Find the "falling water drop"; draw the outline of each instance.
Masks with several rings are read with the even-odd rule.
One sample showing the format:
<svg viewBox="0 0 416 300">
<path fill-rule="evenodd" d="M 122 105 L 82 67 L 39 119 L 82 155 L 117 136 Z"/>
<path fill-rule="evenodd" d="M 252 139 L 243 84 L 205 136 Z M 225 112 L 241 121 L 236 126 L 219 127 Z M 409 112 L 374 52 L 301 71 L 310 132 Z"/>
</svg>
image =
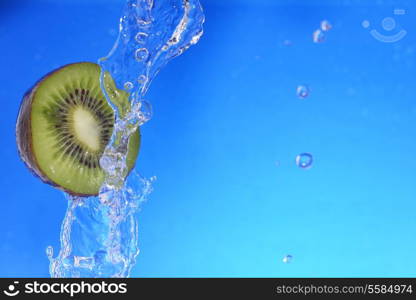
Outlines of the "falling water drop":
<svg viewBox="0 0 416 300">
<path fill-rule="evenodd" d="M 310 93 L 310 90 L 308 86 L 306 85 L 299 85 L 296 90 L 296 92 L 297 96 L 301 99 L 304 99 L 308 97 Z"/>
<path fill-rule="evenodd" d="M 321 43 L 325 41 L 325 36 L 324 32 L 320 29 L 318 29 L 313 32 L 313 39 L 314 43 Z"/>
<path fill-rule="evenodd" d="M 296 165 L 301 168 L 304 169 L 308 169 L 312 166 L 313 160 L 313 156 L 309 153 L 302 153 L 296 156 Z"/>
<path fill-rule="evenodd" d="M 283 258 L 282 262 L 283 260 L 283 263 L 289 263 L 293 260 L 293 256 L 291 255 L 287 255 Z"/>
<path fill-rule="evenodd" d="M 332 28 L 332 27 L 331 23 L 327 20 L 323 20 L 322 22 L 321 20 L 321 30 L 325 32 L 331 30 Z"/>
</svg>

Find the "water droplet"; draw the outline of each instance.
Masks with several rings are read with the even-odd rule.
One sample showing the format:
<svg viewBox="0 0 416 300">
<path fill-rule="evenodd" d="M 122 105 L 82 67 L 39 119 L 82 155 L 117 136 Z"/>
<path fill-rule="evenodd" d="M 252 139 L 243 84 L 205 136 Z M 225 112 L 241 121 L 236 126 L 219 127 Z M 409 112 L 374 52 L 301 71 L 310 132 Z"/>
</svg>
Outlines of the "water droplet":
<svg viewBox="0 0 416 300">
<path fill-rule="evenodd" d="M 325 35 L 323 31 L 319 29 L 318 28 L 315 32 L 314 30 L 313 37 L 313 41 L 316 43 L 320 43 L 324 42 L 325 39 Z"/>
<path fill-rule="evenodd" d="M 147 49 L 145 48 L 141 48 L 136 50 L 135 55 L 136 60 L 141 62 L 142 61 L 147 61 L 148 57 L 149 57 L 149 53 Z"/>
<path fill-rule="evenodd" d="M 140 75 L 138 79 L 138 83 L 142 85 L 143 84 L 147 81 L 147 77 L 144 75 Z"/>
<path fill-rule="evenodd" d="M 143 32 L 140 32 L 136 34 L 135 39 L 137 43 L 144 44 L 146 43 L 148 36 L 148 34 Z"/>
<path fill-rule="evenodd" d="M 134 86 L 132 82 L 125 82 L 124 85 L 124 89 L 129 90 L 131 90 Z"/>
<path fill-rule="evenodd" d="M 291 255 L 287 255 L 283 258 L 282 262 L 283 260 L 283 263 L 291 263 L 293 259 L 293 256 Z"/>
<path fill-rule="evenodd" d="M 310 90 L 308 86 L 306 85 L 299 85 L 296 90 L 296 92 L 297 96 L 301 99 L 304 99 L 308 97 L 310 93 Z"/>
<path fill-rule="evenodd" d="M 313 160 L 313 156 L 309 153 L 302 153 L 296 156 L 296 165 L 301 168 L 304 169 L 308 169 L 312 166 Z"/>
<path fill-rule="evenodd" d="M 332 26 L 328 20 L 325 20 L 321 21 L 321 30 L 325 32 L 331 30 L 332 28 Z"/>
</svg>

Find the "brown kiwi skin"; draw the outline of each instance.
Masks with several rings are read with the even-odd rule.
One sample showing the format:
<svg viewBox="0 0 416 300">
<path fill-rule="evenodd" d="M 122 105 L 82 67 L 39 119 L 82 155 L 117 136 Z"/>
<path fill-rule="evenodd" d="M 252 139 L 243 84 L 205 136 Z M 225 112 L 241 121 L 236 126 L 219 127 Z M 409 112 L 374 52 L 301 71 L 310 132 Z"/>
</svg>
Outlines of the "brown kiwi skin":
<svg viewBox="0 0 416 300">
<path fill-rule="evenodd" d="M 23 97 L 19 111 L 16 124 L 16 141 L 19 155 L 21 159 L 32 173 L 33 174 L 44 182 L 73 196 L 83 197 L 96 196 L 99 194 L 81 194 L 64 188 L 51 180 L 43 174 L 38 164 L 34 155 L 33 148 L 31 126 L 31 120 L 32 102 L 36 95 L 37 88 L 45 79 L 64 68 L 71 65 L 75 65 L 81 63 L 91 63 L 89 62 L 80 62 L 65 65 L 48 73 L 35 83 L 35 85 L 26 92 Z M 134 165 L 129 171 L 129 173 L 134 169 Z"/>
<path fill-rule="evenodd" d="M 36 82 L 35 85 L 26 92 L 22 100 L 16 123 L 16 140 L 19 156 L 24 163 L 27 167 L 36 177 L 40 178 L 43 182 L 51 185 L 57 188 L 66 191 L 63 188 L 51 181 L 40 171 L 40 168 L 34 156 L 33 149 L 31 126 L 31 109 L 33 100 L 36 93 L 37 88 L 42 81 L 46 78 L 54 73 L 59 70 L 56 70 L 49 73 Z"/>
</svg>

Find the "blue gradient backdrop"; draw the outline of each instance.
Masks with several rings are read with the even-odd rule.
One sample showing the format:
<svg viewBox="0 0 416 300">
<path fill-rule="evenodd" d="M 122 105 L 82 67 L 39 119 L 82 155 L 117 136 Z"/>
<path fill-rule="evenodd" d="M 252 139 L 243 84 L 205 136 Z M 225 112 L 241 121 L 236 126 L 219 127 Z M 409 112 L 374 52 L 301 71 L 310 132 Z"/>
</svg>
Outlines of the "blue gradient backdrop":
<svg viewBox="0 0 416 300">
<path fill-rule="evenodd" d="M 154 191 L 140 213 L 140 254 L 132 275 L 139 277 L 216 276 L 271 277 L 416 276 L 416 270 L 416 97 L 416 3 L 412 1 L 374 1 L 202 0 L 206 15 L 205 33 L 200 43 L 169 64 L 154 81 L 148 95 L 154 109 L 154 118 L 142 128 L 143 142 L 137 168 L 145 177 L 157 175 Z M 16 117 L 22 95 L 40 76 L 64 64 L 80 61 L 94 61 L 107 54 L 116 38 L 118 22 L 124 1 L 120 0 L 56 0 L 4 1 L 0 2 L 0 97 L 1 101 L 0 146 L 0 277 L 44 277 L 49 275 L 45 248 L 50 245 L 59 250 L 59 230 L 67 205 L 62 193 L 34 178 L 18 158 L 14 134 Z M 402 28 L 409 32 L 405 38 L 395 43 L 383 43 L 375 39 L 360 25 L 367 19 L 372 28 L 390 36 Z M 312 43 L 312 33 L 325 18 L 334 25 L 323 44 Z M 295 165 L 295 156 L 303 151 L 314 155 L 313 168 L 304 171 Z M 311 95 L 303 101 L 296 97 L 296 86 L 307 83 L 311 89 Z M 384 17 L 395 17 L 398 27 L 389 33 L 380 25 Z M 393 16 L 394 8 L 406 9 L 406 16 Z M 294 257 L 289 265 L 281 262 L 286 253 Z"/>
</svg>

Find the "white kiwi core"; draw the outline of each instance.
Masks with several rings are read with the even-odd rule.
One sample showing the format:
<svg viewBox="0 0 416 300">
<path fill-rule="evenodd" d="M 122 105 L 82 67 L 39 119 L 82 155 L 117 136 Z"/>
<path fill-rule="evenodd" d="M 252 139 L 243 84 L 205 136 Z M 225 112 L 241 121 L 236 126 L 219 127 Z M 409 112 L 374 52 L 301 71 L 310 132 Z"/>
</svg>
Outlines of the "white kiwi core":
<svg viewBox="0 0 416 300">
<path fill-rule="evenodd" d="M 92 114 L 91 112 L 87 110 L 82 107 L 76 107 L 73 112 L 73 123 L 75 134 L 79 141 L 89 148 L 92 151 L 98 151 L 100 148 L 100 124 Z"/>
</svg>

